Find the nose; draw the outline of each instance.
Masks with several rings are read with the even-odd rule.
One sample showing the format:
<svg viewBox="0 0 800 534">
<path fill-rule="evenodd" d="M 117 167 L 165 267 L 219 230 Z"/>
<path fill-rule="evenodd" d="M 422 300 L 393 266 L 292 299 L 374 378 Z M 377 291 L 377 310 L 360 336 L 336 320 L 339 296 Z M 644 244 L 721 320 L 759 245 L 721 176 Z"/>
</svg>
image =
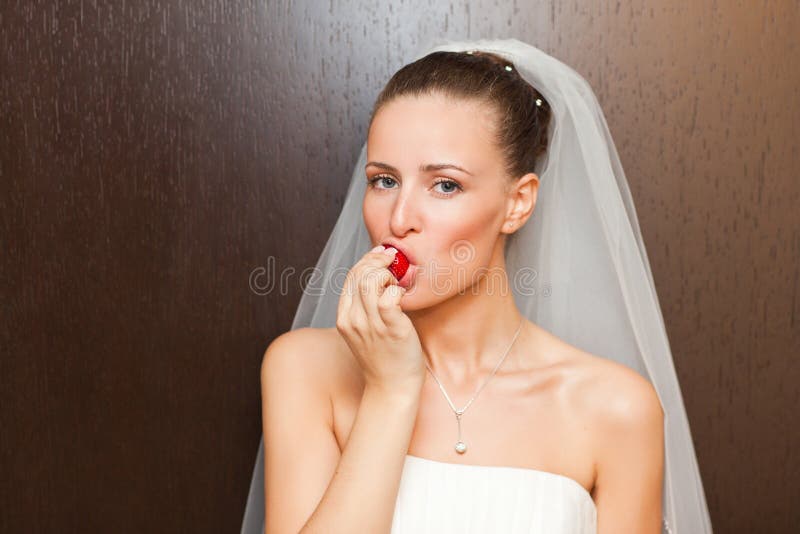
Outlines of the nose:
<svg viewBox="0 0 800 534">
<path fill-rule="evenodd" d="M 412 179 L 408 180 L 406 186 L 401 187 L 392 209 L 390 220 L 390 229 L 393 235 L 399 236 L 403 236 L 412 231 L 420 232 L 419 211 L 420 203 L 416 197 Z"/>
</svg>

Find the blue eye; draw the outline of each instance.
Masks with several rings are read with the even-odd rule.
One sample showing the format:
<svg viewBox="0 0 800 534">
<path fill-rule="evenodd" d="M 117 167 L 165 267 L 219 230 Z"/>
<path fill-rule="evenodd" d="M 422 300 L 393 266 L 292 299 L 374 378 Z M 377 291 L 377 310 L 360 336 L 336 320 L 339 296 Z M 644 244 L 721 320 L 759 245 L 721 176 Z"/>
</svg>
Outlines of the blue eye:
<svg viewBox="0 0 800 534">
<path fill-rule="evenodd" d="M 451 197 L 458 191 L 463 191 L 462 186 L 456 181 L 449 179 L 440 179 L 434 182 L 434 187 L 442 184 L 444 190 L 436 192 L 439 197 Z M 384 184 L 397 182 L 394 178 L 388 175 L 376 175 L 374 178 L 367 179 L 369 188 L 381 190 L 392 189 L 392 187 L 376 187 L 379 182 Z"/>
<path fill-rule="evenodd" d="M 457 191 L 464 190 L 456 181 L 450 180 L 445 179 L 443 180 L 439 180 L 435 182 L 435 185 L 443 184 L 454 188 L 452 189 L 443 191 L 447 196 L 451 196 Z"/>
<path fill-rule="evenodd" d="M 374 188 L 377 181 L 388 180 L 395 181 L 393 180 L 395 179 L 390 176 L 386 175 L 378 175 L 368 180 L 369 185 Z M 383 188 L 378 188 L 381 189 L 385 189 Z"/>
</svg>

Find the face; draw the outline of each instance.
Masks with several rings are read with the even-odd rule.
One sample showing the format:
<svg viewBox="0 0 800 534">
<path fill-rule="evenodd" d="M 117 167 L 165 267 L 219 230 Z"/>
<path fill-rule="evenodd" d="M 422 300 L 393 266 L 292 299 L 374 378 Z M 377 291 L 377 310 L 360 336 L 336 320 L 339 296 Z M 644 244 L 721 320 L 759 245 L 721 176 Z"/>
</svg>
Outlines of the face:
<svg viewBox="0 0 800 534">
<path fill-rule="evenodd" d="M 384 105 L 374 117 L 368 136 L 365 176 L 368 183 L 363 202 L 364 221 L 373 245 L 391 241 L 410 258 L 413 277 L 401 303 L 404 310 L 420 309 L 440 302 L 477 283 L 481 272 L 491 272 L 502 249 L 508 222 L 522 225 L 532 209 L 538 180 L 533 172 L 511 185 L 504 172 L 504 160 L 493 139 L 494 118 L 488 105 L 473 101 L 449 99 L 441 95 L 427 95 L 418 97 L 400 97 Z M 434 167 L 441 164 L 453 165 L 461 168 Z"/>
</svg>

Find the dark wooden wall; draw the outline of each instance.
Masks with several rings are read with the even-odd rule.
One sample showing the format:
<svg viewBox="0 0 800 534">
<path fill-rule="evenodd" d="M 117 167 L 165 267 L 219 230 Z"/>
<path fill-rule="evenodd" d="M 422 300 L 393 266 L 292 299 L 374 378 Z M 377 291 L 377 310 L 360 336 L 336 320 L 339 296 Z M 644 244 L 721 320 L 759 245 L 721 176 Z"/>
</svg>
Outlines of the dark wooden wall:
<svg viewBox="0 0 800 534">
<path fill-rule="evenodd" d="M 0 7 L 0 454 L 0 532 L 238 532 L 260 435 L 258 368 L 269 340 L 289 328 L 300 296 L 299 272 L 315 263 L 338 214 L 364 136 L 370 105 L 387 78 L 407 61 L 422 36 L 440 35 L 452 38 L 515 37 L 539 47 L 577 68 L 595 88 L 620 152 L 637 206 L 684 396 L 716 533 L 789 532 L 800 523 L 800 438 L 795 411 L 800 399 L 800 227 L 798 45 L 798 2 L 623 2 L 563 1 L 382 4 L 364 1 L 146 0 L 139 1 L 5 0 Z M 262 295 L 251 287 L 251 274 L 271 265 L 277 270 L 296 268 L 284 286 Z"/>
</svg>

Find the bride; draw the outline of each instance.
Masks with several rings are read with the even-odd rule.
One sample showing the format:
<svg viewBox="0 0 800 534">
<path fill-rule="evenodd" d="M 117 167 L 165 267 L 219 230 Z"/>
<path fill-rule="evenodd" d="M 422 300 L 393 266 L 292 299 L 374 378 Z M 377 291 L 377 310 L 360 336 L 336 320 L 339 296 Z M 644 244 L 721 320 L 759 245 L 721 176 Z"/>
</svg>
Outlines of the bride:
<svg viewBox="0 0 800 534">
<path fill-rule="evenodd" d="M 646 256 L 622 169 L 593 93 L 574 71 L 527 44 L 511 40 L 452 43 L 434 49 L 395 73 L 373 107 L 367 140 L 340 218 L 318 264 L 330 285 L 336 268 L 346 267 L 336 293 L 305 293 L 292 329 L 269 344 L 261 367 L 263 438 L 242 532 L 365 532 L 419 533 L 480 532 L 612 533 L 711 532 L 694 453 Z"/>
</svg>

